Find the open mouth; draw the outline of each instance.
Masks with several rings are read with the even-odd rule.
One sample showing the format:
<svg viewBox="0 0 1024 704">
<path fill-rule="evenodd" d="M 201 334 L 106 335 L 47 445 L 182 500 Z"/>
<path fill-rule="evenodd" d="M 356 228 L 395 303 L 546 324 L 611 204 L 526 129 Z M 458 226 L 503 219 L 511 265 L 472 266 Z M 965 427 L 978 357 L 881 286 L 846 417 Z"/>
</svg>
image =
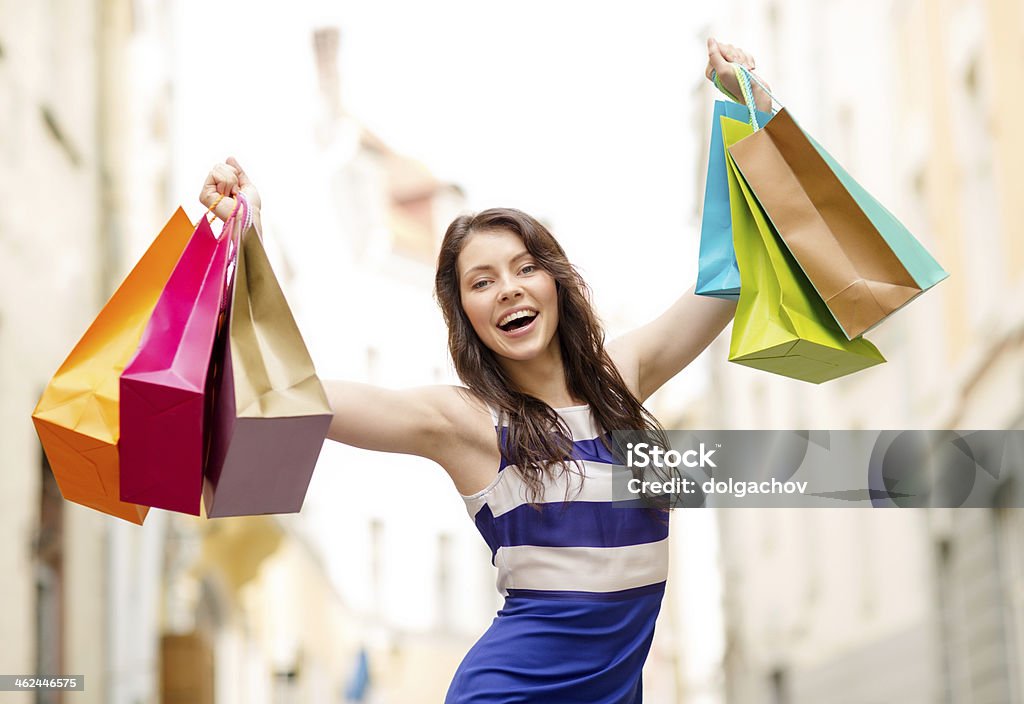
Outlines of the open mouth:
<svg viewBox="0 0 1024 704">
<path fill-rule="evenodd" d="M 497 326 L 504 332 L 511 332 L 526 327 L 532 323 L 538 315 L 538 311 L 528 310 L 523 310 L 505 317 Z"/>
</svg>

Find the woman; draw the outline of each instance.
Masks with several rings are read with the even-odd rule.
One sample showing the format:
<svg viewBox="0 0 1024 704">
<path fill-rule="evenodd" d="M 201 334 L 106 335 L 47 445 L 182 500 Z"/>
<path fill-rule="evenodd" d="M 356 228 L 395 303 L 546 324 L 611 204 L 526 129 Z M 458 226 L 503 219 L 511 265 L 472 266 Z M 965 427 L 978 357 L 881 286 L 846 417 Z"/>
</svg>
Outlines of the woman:
<svg viewBox="0 0 1024 704">
<path fill-rule="evenodd" d="M 603 437 L 611 429 L 660 433 L 658 423 L 640 404 L 695 358 L 721 331 L 734 314 L 734 303 L 686 294 L 656 320 L 605 346 L 603 332 L 590 306 L 587 287 L 550 233 L 532 217 L 509 208 L 458 217 L 446 231 L 438 261 L 434 290 L 449 329 L 449 350 L 464 387 L 434 386 L 397 391 L 343 381 L 325 382 L 334 413 L 329 438 L 361 448 L 418 455 L 434 460 L 447 471 L 491 550 L 505 604 L 490 627 L 462 661 L 449 690 L 446 702 L 640 703 L 641 671 L 649 649 L 667 575 L 667 520 L 656 511 L 612 508 L 610 482 L 613 457 Z M 236 160 L 213 167 L 199 200 L 226 219 L 239 191 L 248 199 L 259 227 L 259 195 Z M 753 59 L 741 50 L 709 40 L 708 78 L 716 70 L 727 90 L 741 95 L 728 61 L 754 66 Z M 757 91 L 759 106 L 766 110 L 768 97 Z"/>
</svg>

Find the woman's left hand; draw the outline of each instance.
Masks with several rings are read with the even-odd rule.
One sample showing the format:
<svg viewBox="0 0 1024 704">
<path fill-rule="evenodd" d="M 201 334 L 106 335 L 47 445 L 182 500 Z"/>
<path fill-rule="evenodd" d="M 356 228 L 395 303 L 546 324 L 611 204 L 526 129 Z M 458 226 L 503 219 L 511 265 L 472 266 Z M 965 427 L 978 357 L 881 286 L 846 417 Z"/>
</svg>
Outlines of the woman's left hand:
<svg viewBox="0 0 1024 704">
<path fill-rule="evenodd" d="M 705 73 L 708 80 L 712 80 L 712 71 L 716 72 L 723 85 L 737 98 L 742 98 L 742 91 L 730 63 L 738 63 L 751 71 L 755 71 L 756 65 L 754 57 L 742 49 L 728 44 L 720 44 L 713 38 L 709 38 L 707 42 L 708 54 L 708 62 Z M 771 98 L 756 83 L 752 82 L 753 95 L 758 109 L 766 112 L 771 110 Z M 771 90 L 767 83 L 761 79 L 765 84 Z"/>
</svg>

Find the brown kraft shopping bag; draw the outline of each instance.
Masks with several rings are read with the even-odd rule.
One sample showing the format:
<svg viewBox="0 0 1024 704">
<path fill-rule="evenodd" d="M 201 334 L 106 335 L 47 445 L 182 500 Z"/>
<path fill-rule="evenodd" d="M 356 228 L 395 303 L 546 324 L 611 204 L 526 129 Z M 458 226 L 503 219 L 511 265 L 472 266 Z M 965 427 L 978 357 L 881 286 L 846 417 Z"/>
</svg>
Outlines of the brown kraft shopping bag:
<svg viewBox="0 0 1024 704">
<path fill-rule="evenodd" d="M 848 337 L 857 337 L 920 294 L 922 290 L 852 196 L 784 107 L 761 129 L 729 148 L 735 163 L 784 242 Z"/>
<path fill-rule="evenodd" d="M 213 355 L 214 365 L 209 383 L 213 391 L 207 457 L 204 467 L 203 499 L 207 516 L 216 517 L 299 512 L 333 414 L 309 354 L 255 228 L 250 226 L 241 236 L 225 328 Z"/>
</svg>

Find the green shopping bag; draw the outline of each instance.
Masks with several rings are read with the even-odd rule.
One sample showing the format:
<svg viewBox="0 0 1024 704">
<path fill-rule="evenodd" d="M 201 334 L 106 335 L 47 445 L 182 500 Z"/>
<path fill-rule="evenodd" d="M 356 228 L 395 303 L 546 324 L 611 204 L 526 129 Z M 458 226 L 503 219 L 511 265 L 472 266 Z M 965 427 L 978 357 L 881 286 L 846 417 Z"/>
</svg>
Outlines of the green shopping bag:
<svg viewBox="0 0 1024 704">
<path fill-rule="evenodd" d="M 882 363 L 886 361 L 872 343 L 863 338 L 848 339 L 773 228 L 741 175 L 727 148 L 753 132 L 752 125 L 722 116 L 721 122 L 728 169 L 729 192 L 735 250 L 741 278 L 740 294 L 732 333 L 729 360 L 737 363 L 800 380 L 821 383 Z"/>
</svg>

